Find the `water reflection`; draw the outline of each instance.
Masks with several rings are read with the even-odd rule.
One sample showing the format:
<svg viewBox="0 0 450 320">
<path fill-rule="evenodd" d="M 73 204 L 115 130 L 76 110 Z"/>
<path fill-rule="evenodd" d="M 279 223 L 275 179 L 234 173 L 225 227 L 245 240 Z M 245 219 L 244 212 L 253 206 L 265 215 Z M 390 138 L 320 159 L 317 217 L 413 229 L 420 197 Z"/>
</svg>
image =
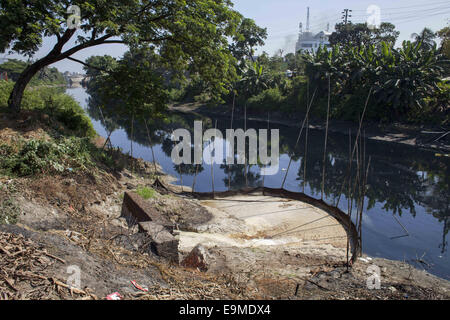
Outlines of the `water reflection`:
<svg viewBox="0 0 450 320">
<path fill-rule="evenodd" d="M 450 262 L 447 245 L 447 235 L 449 230 L 450 202 L 449 198 L 450 180 L 450 158 L 438 157 L 434 153 L 403 145 L 382 142 L 366 141 L 366 158 L 372 158 L 368 179 L 368 187 L 363 225 L 363 251 L 370 255 L 412 262 L 425 253 L 424 259 L 433 266 L 429 271 L 450 280 Z M 188 129 L 193 136 L 194 120 L 203 120 L 204 129 L 213 127 L 213 121 L 218 120 L 218 129 L 224 132 L 230 125 L 229 119 L 213 119 L 193 115 L 171 114 L 164 119 L 148 119 L 149 136 L 144 123 L 134 120 L 132 131 L 131 120 L 100 112 L 98 102 L 80 89 L 69 90 L 84 106 L 96 125 L 97 130 L 104 135 L 114 132 L 111 139 L 114 146 L 118 146 L 128 153 L 131 135 L 135 144 L 136 155 L 150 161 L 152 157 L 149 147 L 153 147 L 158 161 L 167 172 L 182 180 L 184 185 L 191 186 L 195 180 L 196 191 L 212 191 L 211 166 L 180 165 L 175 167 L 170 158 L 173 146 L 171 135 L 174 129 L 183 128 Z M 304 164 L 305 158 L 304 141 L 294 150 L 299 128 L 277 126 L 280 130 L 280 170 L 277 175 L 265 177 L 264 184 L 269 187 L 279 188 L 285 173 L 282 169 L 287 167 L 290 156 L 294 160 L 285 185 L 286 190 L 301 191 L 305 183 L 305 193 L 320 198 L 322 186 L 324 132 L 313 130 L 309 131 L 306 173 Z M 331 134 L 328 139 L 328 145 L 326 158 L 325 200 L 333 204 L 342 191 L 341 209 L 346 211 L 348 206 L 348 188 L 342 189 L 342 181 L 347 169 L 349 156 L 349 137 L 342 134 Z M 214 165 L 215 191 L 227 190 L 229 183 L 233 189 L 249 186 L 259 186 L 264 183 L 258 166 L 229 165 Z M 263 129 L 267 128 L 267 123 L 247 122 L 247 128 Z M 234 123 L 235 128 L 243 128 L 245 124 L 241 120 Z M 409 237 L 397 237 L 404 234 L 402 226 L 408 230 Z M 398 217 L 398 223 L 392 216 Z"/>
</svg>

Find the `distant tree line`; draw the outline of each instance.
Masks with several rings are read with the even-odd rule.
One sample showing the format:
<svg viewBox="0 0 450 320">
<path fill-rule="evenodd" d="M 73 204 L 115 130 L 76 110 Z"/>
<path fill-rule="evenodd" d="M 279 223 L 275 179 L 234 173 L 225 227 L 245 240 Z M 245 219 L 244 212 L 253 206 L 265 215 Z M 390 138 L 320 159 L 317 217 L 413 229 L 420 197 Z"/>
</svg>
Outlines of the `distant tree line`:
<svg viewBox="0 0 450 320">
<path fill-rule="evenodd" d="M 312 115 L 323 119 L 326 115 L 327 105 L 328 80 L 331 86 L 331 116 L 335 119 L 358 121 L 369 90 L 373 93 L 369 101 L 366 119 L 379 122 L 430 123 L 448 125 L 449 117 L 450 85 L 445 78 L 449 76 L 449 29 L 445 28 L 436 33 L 426 28 L 422 32 L 412 35 L 412 40 L 403 42 L 399 48 L 394 47 L 399 34 L 392 23 L 382 23 L 378 29 L 371 29 L 365 24 L 338 24 L 330 38 L 331 48 L 320 48 L 313 54 L 301 51 L 284 55 L 281 51 L 273 56 L 263 53 L 255 58 L 255 49 L 263 44 L 267 36 L 266 30 L 257 26 L 252 19 L 242 19 L 228 48 L 234 59 L 227 61 L 235 72 L 229 76 L 223 84 L 227 91 L 219 91 L 195 70 L 177 70 L 174 65 L 162 60 L 157 52 L 132 49 L 120 61 L 108 56 L 90 58 L 85 69 L 93 80 L 90 85 L 91 93 L 103 96 L 103 105 L 113 105 L 122 99 L 136 108 L 144 104 L 151 104 L 155 115 L 163 115 L 165 106 L 169 103 L 183 103 L 194 102 L 212 105 L 234 105 L 238 109 L 246 108 L 249 112 L 265 114 L 269 111 L 283 114 L 304 113 L 314 90 L 318 90 L 317 98 L 312 108 Z M 134 78 L 132 70 L 146 65 L 141 77 Z M 147 86 L 136 85 L 135 80 L 152 82 Z M 435 41 L 439 37 L 442 44 L 438 47 Z M 112 98 L 117 93 L 121 95 L 119 99 Z M 134 87 L 134 93 L 125 96 Z"/>
<path fill-rule="evenodd" d="M 30 82 L 30 85 L 55 84 L 65 84 L 66 82 L 64 75 L 56 68 L 52 67 L 44 67 L 34 76 Z M 0 65 L 0 73 L 7 72 L 9 79 L 13 81 L 17 81 L 20 75 L 32 62 L 28 62 L 16 59 L 9 59 L 9 60 Z"/>
</svg>

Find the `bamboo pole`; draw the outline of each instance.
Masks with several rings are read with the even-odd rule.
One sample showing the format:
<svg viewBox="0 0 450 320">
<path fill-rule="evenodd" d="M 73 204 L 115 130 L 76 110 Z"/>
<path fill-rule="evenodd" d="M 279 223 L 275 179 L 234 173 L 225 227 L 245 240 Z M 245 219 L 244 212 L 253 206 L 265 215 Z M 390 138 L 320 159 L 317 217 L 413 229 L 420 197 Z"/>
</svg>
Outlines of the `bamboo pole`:
<svg viewBox="0 0 450 320">
<path fill-rule="evenodd" d="M 199 165 L 197 163 L 196 165 L 196 169 L 193 181 L 192 188 L 192 193 L 196 192 L 195 191 L 195 188 L 196 180 L 198 172 Z"/>
<path fill-rule="evenodd" d="M 308 148 L 308 144 L 309 126 L 309 116 L 307 116 L 306 130 L 305 137 L 305 146 L 304 159 L 304 163 L 303 182 L 303 193 L 305 193 L 306 181 L 307 160 Z"/>
<path fill-rule="evenodd" d="M 144 117 L 144 121 L 146 128 L 147 134 L 150 145 L 151 150 L 152 154 L 152 160 L 154 167 L 155 174 L 157 173 L 156 160 L 152 143 L 149 130 L 146 119 Z"/>
<path fill-rule="evenodd" d="M 360 154 L 361 156 L 360 148 L 361 150 L 360 144 L 359 146 L 360 141 L 356 141 L 356 172 L 355 183 L 353 187 L 352 194 L 352 205 L 353 203 L 353 199 L 355 199 L 356 213 L 356 229 L 358 229 L 359 223 L 359 205 L 360 201 L 361 185 L 360 181 L 361 177 L 361 167 Z M 351 172 L 350 175 L 351 177 Z"/>
<path fill-rule="evenodd" d="M 108 135 L 106 140 L 105 141 L 104 145 L 102 146 L 102 150 L 104 150 L 104 149 L 108 143 L 109 141 L 110 143 L 110 137 L 112 133 L 112 130 Z M 111 146 L 111 143 L 110 144 Z"/>
<path fill-rule="evenodd" d="M 348 200 L 347 198 L 348 206 L 348 220 L 347 241 L 347 256 L 346 260 L 347 262 L 347 273 L 349 270 L 349 250 L 350 240 L 349 229 L 352 222 L 351 219 L 352 212 L 351 187 L 351 176 L 350 179 L 348 187 Z M 352 145 L 351 138 L 351 129 L 349 129 L 349 159 L 350 171 L 352 165 L 350 160 L 351 156 Z"/>
<path fill-rule="evenodd" d="M 230 129 L 233 129 L 234 114 L 235 104 L 236 92 L 234 92 L 233 100 L 232 111 L 230 127 Z M 228 172 L 228 189 L 230 192 L 231 188 L 231 166 L 229 163 L 228 167 L 229 171 Z M 234 160 L 234 149 L 232 150 L 233 158 Z"/>
<path fill-rule="evenodd" d="M 361 213 L 360 211 L 361 218 L 361 222 L 362 222 L 362 217 L 364 208 L 365 201 L 365 197 L 367 184 L 368 176 L 371 163 L 371 157 L 369 157 L 368 164 L 366 170 L 366 172 L 363 185 L 364 186 L 362 196 Z M 360 255 L 362 255 L 362 223 L 361 224 L 360 226 L 359 233 L 359 241 Z"/>
<path fill-rule="evenodd" d="M 134 111 L 132 115 L 131 128 L 131 137 L 130 141 L 131 147 L 130 153 L 131 157 L 131 170 L 132 174 L 134 173 L 134 169 L 133 152 L 133 146 L 134 128 Z"/>
<path fill-rule="evenodd" d="M 113 130 L 110 131 L 107 129 L 106 120 L 100 107 L 99 105 L 98 108 L 100 112 L 101 117 L 102 117 L 105 128 L 106 133 L 107 131 L 108 136 L 102 148 L 103 151 L 106 145 L 107 145 L 108 141 L 110 142 L 110 146 L 112 146 L 110 139 L 110 137 L 112 134 Z"/>
<path fill-rule="evenodd" d="M 322 177 L 321 199 L 323 200 L 325 191 L 325 184 L 326 164 L 326 155 L 327 147 L 328 135 L 329 125 L 330 109 L 331 89 L 331 81 L 330 76 L 329 74 L 328 81 L 328 105 L 327 109 L 326 128 L 325 136 L 324 149 L 323 161 L 322 176 Z"/>
<path fill-rule="evenodd" d="M 357 132 L 356 141 L 358 141 L 361 130 L 362 125 L 365 114 L 370 98 L 371 94 L 372 94 L 373 88 L 371 87 L 368 94 L 366 101 L 361 118 L 360 119 L 359 127 Z M 349 175 L 350 173 L 349 168 L 348 168 L 346 176 L 344 178 L 340 192 L 338 196 L 336 207 L 338 207 L 341 197 L 342 193 Z M 356 148 L 356 143 L 351 156 L 351 160 L 353 159 Z"/>
<path fill-rule="evenodd" d="M 268 133 L 267 137 L 269 135 L 270 127 L 270 112 L 268 112 L 267 128 L 267 135 Z M 265 179 L 266 168 L 264 168 L 263 183 L 263 195 L 264 195 Z"/>
<path fill-rule="evenodd" d="M 245 177 L 246 189 L 248 186 L 248 178 L 247 163 L 248 165 L 247 158 L 247 149 L 246 138 L 244 141 L 245 150 L 244 154 L 245 160 L 245 167 L 244 169 L 245 173 Z M 244 119 L 244 131 L 246 134 L 247 128 L 247 104 L 245 104 Z"/>
<path fill-rule="evenodd" d="M 180 180 L 181 192 L 184 192 L 183 187 L 183 182 L 182 173 L 182 169 L 181 165 L 179 166 L 180 170 Z"/>
<path fill-rule="evenodd" d="M 215 149 L 215 145 L 216 135 L 214 138 L 213 144 L 214 154 L 214 158 L 211 158 L 211 171 L 212 185 L 213 199 L 215 198 L 215 194 L 214 177 L 214 161 L 216 153 Z M 215 128 L 217 131 L 217 120 L 215 120 Z"/>
<path fill-rule="evenodd" d="M 297 147 L 303 132 L 304 127 L 306 122 L 306 116 L 308 116 L 309 113 L 316 93 L 317 92 L 317 88 L 316 88 L 310 102 L 309 106 L 308 106 L 306 115 L 304 120 L 302 124 L 301 129 L 297 138 L 297 140 L 293 150 L 294 150 L 294 152 Z M 281 188 L 282 190 L 284 186 L 287 178 L 288 173 L 292 163 L 292 157 L 290 157 L 290 159 L 287 170 L 282 183 Z"/>
</svg>

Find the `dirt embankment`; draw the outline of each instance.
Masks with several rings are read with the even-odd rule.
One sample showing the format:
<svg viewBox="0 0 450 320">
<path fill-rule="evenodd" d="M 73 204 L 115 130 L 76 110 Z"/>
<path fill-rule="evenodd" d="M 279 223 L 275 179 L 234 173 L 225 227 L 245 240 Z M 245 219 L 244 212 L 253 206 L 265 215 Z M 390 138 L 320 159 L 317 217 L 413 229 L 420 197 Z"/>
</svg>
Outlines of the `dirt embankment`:
<svg viewBox="0 0 450 320">
<path fill-rule="evenodd" d="M 400 124 L 395 124 L 383 125 L 376 123 L 364 123 L 363 129 L 367 138 L 373 140 L 397 143 L 448 153 L 450 150 L 450 131 L 449 127 L 443 128 L 439 126 L 419 126 Z M 205 106 L 201 104 L 193 103 L 171 106 L 170 110 L 178 112 L 220 117 L 227 118 L 231 118 L 231 106 L 211 107 Z M 297 113 L 287 115 L 279 112 L 270 112 L 270 124 L 277 125 L 299 127 L 304 119 L 305 114 Z M 354 134 L 358 129 L 358 124 L 347 121 L 332 120 L 329 124 L 329 131 L 348 135 L 350 128 Z M 317 119 L 310 119 L 310 129 L 325 130 L 325 121 Z M 257 121 L 267 123 L 267 115 L 263 116 L 249 112 L 246 117 L 250 121 Z M 234 117 L 235 120 L 244 119 L 244 110 L 235 110 Z"/>
<path fill-rule="evenodd" d="M 59 174 L 42 174 L 20 178 L 0 176 L 0 193 L 1 213 L 16 217 L 16 224 L 0 224 L 0 299 L 103 299 L 111 293 L 118 292 L 125 298 L 134 299 L 449 299 L 449 283 L 402 263 L 379 259 L 359 261 L 348 271 L 342 261 L 342 243 L 325 243 L 321 254 L 310 247 L 293 245 L 275 246 L 267 239 L 269 229 L 260 230 L 262 216 L 242 216 L 230 209 L 219 208 L 222 212 L 217 216 L 210 210 L 212 206 L 178 193 L 180 188 L 170 187 L 168 191 L 156 189 L 148 200 L 158 211 L 178 227 L 180 240 L 180 259 L 187 255 L 195 242 L 202 242 L 206 247 L 209 257 L 218 263 L 206 272 L 182 267 L 168 262 L 145 249 L 147 239 L 137 232 L 136 227 L 129 227 L 120 213 L 124 191 L 134 191 L 144 186 L 151 187 L 157 176 L 169 185 L 170 178 L 152 170 L 152 165 L 141 160 L 133 160 L 134 173 L 126 169 L 114 172 L 99 168 L 87 171 L 76 171 Z M 32 128 L 19 127 L 3 121 L 0 125 L 0 140 L 13 143 L 19 139 L 43 138 L 51 139 L 46 127 L 35 122 Z M 367 267 L 375 264 L 381 269 L 381 290 L 368 290 L 367 285 Z M 79 276 L 79 287 L 70 290 L 68 285 Z M 283 231 L 286 225 L 279 225 L 279 231 Z M 311 230 L 302 230 L 312 237 Z M 341 231 L 338 227 L 335 234 L 340 235 Z M 145 289 L 137 288 L 131 281 Z M 289 209 L 286 202 L 282 209 Z M 209 246 L 205 238 L 212 240 Z M 326 227 L 330 223 L 316 226 Z M 269 224 L 276 220 L 267 219 Z M 292 215 L 285 219 L 295 219 Z"/>
</svg>

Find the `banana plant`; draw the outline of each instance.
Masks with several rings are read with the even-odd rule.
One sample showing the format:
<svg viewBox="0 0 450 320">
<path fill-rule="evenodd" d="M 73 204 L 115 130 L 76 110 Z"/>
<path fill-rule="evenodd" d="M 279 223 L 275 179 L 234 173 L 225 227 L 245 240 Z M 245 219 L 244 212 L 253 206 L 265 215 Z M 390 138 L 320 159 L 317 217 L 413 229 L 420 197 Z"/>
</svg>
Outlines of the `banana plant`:
<svg viewBox="0 0 450 320">
<path fill-rule="evenodd" d="M 247 63 L 243 71 L 243 75 L 239 82 L 240 92 L 242 92 L 246 97 L 250 97 L 258 94 L 269 87 L 269 80 L 267 75 L 263 66 L 257 62 L 247 62 Z"/>
</svg>

